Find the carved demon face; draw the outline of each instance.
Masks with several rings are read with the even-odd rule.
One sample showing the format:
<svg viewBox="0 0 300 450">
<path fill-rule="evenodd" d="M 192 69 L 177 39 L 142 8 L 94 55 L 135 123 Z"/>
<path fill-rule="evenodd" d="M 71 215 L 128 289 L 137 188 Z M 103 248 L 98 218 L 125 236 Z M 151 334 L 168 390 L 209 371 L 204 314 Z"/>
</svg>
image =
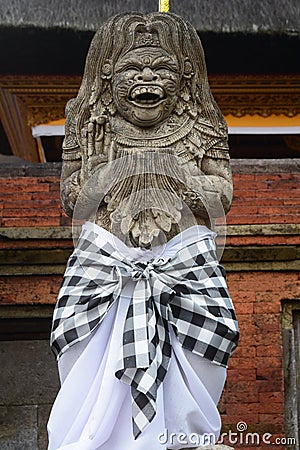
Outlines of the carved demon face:
<svg viewBox="0 0 300 450">
<path fill-rule="evenodd" d="M 144 127 L 151 127 L 161 122 L 170 115 L 176 103 L 179 91 L 181 75 L 177 58 L 159 47 L 141 47 L 130 51 L 121 57 L 120 57 L 115 66 L 113 80 L 113 93 L 116 106 L 120 114 L 126 119 L 137 126 Z"/>
</svg>

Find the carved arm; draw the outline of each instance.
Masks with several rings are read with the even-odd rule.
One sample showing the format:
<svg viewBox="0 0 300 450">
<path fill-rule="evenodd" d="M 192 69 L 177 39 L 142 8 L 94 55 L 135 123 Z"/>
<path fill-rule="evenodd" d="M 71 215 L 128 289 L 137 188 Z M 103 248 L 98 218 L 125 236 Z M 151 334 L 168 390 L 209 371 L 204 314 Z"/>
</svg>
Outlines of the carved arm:
<svg viewBox="0 0 300 450">
<path fill-rule="evenodd" d="M 219 196 L 225 213 L 229 211 L 231 205 L 233 193 L 232 179 L 232 175 L 230 165 L 228 159 L 218 159 L 212 158 L 208 156 L 204 156 L 202 161 L 201 168 L 202 172 L 206 175 L 210 183 L 209 190 L 213 189 Z M 204 190 L 208 190 L 206 186 L 204 186 Z"/>
<path fill-rule="evenodd" d="M 61 203 L 64 210 L 68 216 L 72 217 L 76 202 L 81 189 L 96 170 L 109 161 L 112 157 L 113 147 L 110 136 L 110 130 L 109 125 L 104 116 L 91 116 L 90 120 L 86 123 L 82 130 L 82 148 L 78 147 L 71 149 L 65 148 L 63 152 L 63 160 L 61 178 L 61 186 L 60 190 L 61 196 Z M 91 193 L 95 194 L 95 190 L 90 186 Z M 90 200 L 86 198 L 86 205 Z M 88 194 L 88 189 L 86 189 L 85 194 Z"/>
<path fill-rule="evenodd" d="M 75 204 L 77 200 L 81 187 L 80 183 L 81 167 L 81 157 L 74 159 L 68 159 L 71 157 L 70 152 L 63 151 L 63 159 L 61 177 L 60 188 L 60 192 L 61 202 L 63 209 L 68 216 L 72 218 Z"/>
</svg>

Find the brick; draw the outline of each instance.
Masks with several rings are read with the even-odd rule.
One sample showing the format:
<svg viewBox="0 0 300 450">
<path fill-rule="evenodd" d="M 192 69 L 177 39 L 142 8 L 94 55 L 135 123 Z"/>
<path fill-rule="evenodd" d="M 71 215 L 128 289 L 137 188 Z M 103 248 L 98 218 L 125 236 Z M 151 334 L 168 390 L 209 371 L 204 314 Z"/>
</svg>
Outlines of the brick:
<svg viewBox="0 0 300 450">
<path fill-rule="evenodd" d="M 59 184 L 60 182 L 60 178 L 56 176 L 45 176 L 43 177 L 38 177 L 38 182 L 41 183 L 48 183 L 52 185 L 53 184 Z"/>
<path fill-rule="evenodd" d="M 246 291 L 242 289 L 238 291 L 235 290 L 236 286 L 235 282 L 230 280 L 232 275 L 231 273 L 229 274 L 228 272 L 227 277 L 227 282 L 231 297 L 234 303 L 234 304 L 239 303 L 243 303 L 243 304 L 247 303 L 251 303 L 255 301 L 255 292 L 251 291 L 251 289 L 250 289 Z"/>
<path fill-rule="evenodd" d="M 235 200 L 235 198 L 249 198 L 258 197 L 256 196 L 256 192 L 255 190 L 247 189 L 234 189 L 233 194 L 233 200 Z M 268 190 L 264 190 L 264 192 L 266 191 Z M 262 197 L 264 197 L 263 195 Z"/>
<path fill-rule="evenodd" d="M 266 367 L 271 368 L 281 368 L 282 366 L 282 358 L 278 356 L 265 356 L 261 357 L 256 357 L 256 365 L 257 369 Z"/>
<path fill-rule="evenodd" d="M 281 326 L 280 319 L 280 315 L 278 314 L 254 314 L 253 319 L 255 324 L 258 328 L 258 333 L 260 329 L 265 333 L 268 332 L 280 332 Z"/>
<path fill-rule="evenodd" d="M 237 208 L 238 207 L 234 207 L 232 208 L 227 216 L 227 218 L 233 215 L 257 215 L 258 213 L 258 208 L 257 206 L 241 205 Z"/>
<path fill-rule="evenodd" d="M 11 209 L 7 209 L 5 208 L 3 212 L 3 218 L 34 218 L 43 217 L 47 216 L 48 218 L 51 217 L 59 217 L 60 215 L 60 209 L 51 207 L 49 208 L 40 207 L 42 208 L 31 207 L 33 208 Z"/>
<path fill-rule="evenodd" d="M 282 354 L 282 345 L 278 344 L 268 345 L 260 345 L 256 347 L 256 355 L 259 357 L 264 357 L 265 355 L 272 356 L 281 356 Z"/>
<path fill-rule="evenodd" d="M 14 186 L 18 185 L 29 186 L 37 185 L 39 182 L 39 178 L 35 177 L 18 177 L 14 178 L 2 178 L 0 184 L 0 185 L 9 186 Z"/>
<path fill-rule="evenodd" d="M 52 183 L 54 184 L 50 184 L 50 191 L 60 192 L 60 183 Z"/>
<path fill-rule="evenodd" d="M 299 288 L 298 283 L 294 283 L 296 284 L 290 286 L 284 285 L 282 287 L 282 291 L 279 292 L 275 291 L 274 292 L 270 291 L 265 293 L 263 292 L 258 292 L 256 293 L 257 299 L 257 303 L 254 305 L 260 305 L 264 303 L 268 303 L 270 304 L 275 303 L 279 303 L 280 305 L 281 300 L 282 300 L 299 296 Z"/>
<path fill-rule="evenodd" d="M 252 382 L 256 380 L 256 369 L 254 368 L 250 368 L 242 369 L 244 368 L 238 369 L 233 369 L 229 367 L 228 371 L 227 372 L 227 380 L 232 380 L 233 384 L 234 385 L 242 381 L 252 381 Z"/>
<path fill-rule="evenodd" d="M 257 347 L 253 346 L 246 348 L 240 347 L 238 346 L 234 353 L 234 357 L 237 358 L 246 358 L 251 359 L 255 358 L 256 354 L 256 348 Z"/>
<path fill-rule="evenodd" d="M 266 401 L 267 402 L 264 402 L 260 401 L 260 413 L 266 413 L 283 414 L 284 412 L 284 407 L 283 402 L 278 403 L 274 402 L 271 403 Z"/>
<path fill-rule="evenodd" d="M 248 292 L 251 297 L 253 294 L 256 299 L 259 295 L 263 299 L 266 293 L 271 295 L 272 291 L 286 290 L 287 285 L 294 285 L 298 280 L 298 274 L 291 272 L 287 273 L 281 272 L 276 272 L 276 279 L 274 280 L 274 273 L 266 271 L 267 272 L 261 272 L 229 273 L 227 278 L 228 284 L 232 289 L 231 293 L 235 291 L 237 296 L 239 292 L 235 290 L 238 286 L 239 291 L 244 293 L 243 294 L 245 301 Z M 277 298 L 285 298 L 282 294 Z M 274 285 L 274 281 L 277 283 Z"/>
<path fill-rule="evenodd" d="M 22 240 L 16 240 L 18 241 L 10 240 L 2 242 L 0 241 L 0 249 L 25 249 L 23 248 L 30 249 L 46 249 L 59 248 L 70 249 L 70 253 L 73 248 L 73 241 L 65 239 L 61 240 L 29 240 L 26 239 Z"/>
<path fill-rule="evenodd" d="M 241 320 L 239 320 L 239 327 L 241 338 L 242 340 L 244 336 L 243 335 L 248 333 L 248 334 L 252 335 L 253 338 L 257 331 L 257 330 L 255 325 L 252 324 L 250 325 L 246 323 L 245 323 Z"/>
<path fill-rule="evenodd" d="M 234 190 L 233 202 L 231 208 L 231 209 L 237 206 L 240 207 L 241 204 L 250 205 L 254 204 L 255 205 L 256 205 L 257 199 L 255 196 L 255 191 L 253 191 L 251 196 L 245 197 L 242 196 L 242 191 L 238 190 Z"/>
<path fill-rule="evenodd" d="M 255 362 L 247 357 L 241 357 L 235 356 L 235 358 L 231 358 L 230 363 L 230 368 L 235 369 L 239 369 L 253 367 L 253 362 Z"/>
<path fill-rule="evenodd" d="M 264 180 L 265 181 L 255 181 L 239 180 L 235 180 L 234 179 L 233 184 L 234 189 L 245 190 L 252 190 L 261 189 L 265 190 L 268 189 L 268 181 Z"/>
<path fill-rule="evenodd" d="M 279 403 L 283 404 L 284 400 L 283 392 L 269 392 L 267 393 L 260 393 L 259 396 L 260 402 L 265 403 Z"/>
<path fill-rule="evenodd" d="M 256 382 L 258 387 L 259 392 L 281 392 L 283 389 L 283 380 L 279 379 L 281 380 L 259 380 Z"/>
<path fill-rule="evenodd" d="M 253 319 L 253 315 L 251 314 L 243 314 L 239 316 L 239 324 L 243 326 L 248 326 L 250 327 L 256 324 L 254 322 Z M 236 304 L 239 305 L 239 303 Z"/>
<path fill-rule="evenodd" d="M 254 307 L 253 303 L 247 303 L 237 302 L 235 306 L 235 310 L 237 314 L 237 315 L 241 315 L 252 314 L 254 311 Z"/>
<path fill-rule="evenodd" d="M 283 202 L 284 205 L 298 205 L 299 207 L 300 203 L 300 199 L 299 197 L 297 198 L 292 198 L 284 199 Z"/>
<path fill-rule="evenodd" d="M 60 225 L 63 226 L 71 226 L 72 224 L 72 218 L 68 217 L 63 211 L 62 214 L 60 218 Z"/>
<path fill-rule="evenodd" d="M 276 368 L 271 368 L 264 367 L 260 368 L 257 368 L 257 380 L 263 380 L 270 381 L 281 380 L 282 378 L 282 369 Z M 274 391 L 277 391 L 275 388 Z"/>
<path fill-rule="evenodd" d="M 27 200 L 27 199 L 22 200 L 18 199 L 11 198 L 5 201 L 5 208 L 8 209 L 15 209 L 42 208 L 48 208 L 53 207 L 61 209 L 60 203 L 59 199 L 53 198 L 48 198 L 43 200 L 37 199 L 33 199 L 31 198 Z"/>
<path fill-rule="evenodd" d="M 266 206 L 262 206 L 258 207 L 258 214 L 266 215 L 268 214 L 272 214 L 294 215 L 292 214 L 298 215 L 300 214 L 299 207 L 297 206 L 291 206 L 289 207 L 285 205 L 283 206 L 272 206 L 268 207 Z"/>
<path fill-rule="evenodd" d="M 53 199 L 58 199 L 59 201 L 59 196 L 57 192 L 55 191 L 49 191 L 47 192 L 38 192 L 32 193 L 32 199 L 35 200 Z"/>
<path fill-rule="evenodd" d="M 254 390 L 252 387 L 251 391 L 237 392 L 233 390 L 232 392 L 225 392 L 224 395 L 224 400 L 227 406 L 228 405 L 238 403 L 248 404 L 253 403 L 258 403 L 259 401 L 259 396 L 258 389 Z"/>
<path fill-rule="evenodd" d="M 284 416 L 283 414 L 263 413 L 259 413 L 259 422 L 262 423 L 266 424 L 267 427 L 269 423 L 270 424 L 274 425 L 277 427 L 283 427 L 284 425 Z"/>
<path fill-rule="evenodd" d="M 235 193 L 234 199 L 232 205 L 232 210 L 236 207 L 241 207 L 241 205 L 247 205 L 266 206 L 277 206 L 284 205 L 284 201 L 289 201 L 289 199 L 271 198 L 256 198 L 253 190 L 253 196 L 245 197 L 240 196 Z"/>
<path fill-rule="evenodd" d="M 254 216 L 248 215 L 239 214 L 233 215 L 234 214 L 227 216 L 227 224 L 230 225 L 234 224 L 238 225 L 247 224 L 273 224 L 296 223 L 300 223 L 300 215 L 295 215 L 291 214 L 285 215 L 278 214 L 262 215 L 263 214 L 257 215 L 252 215 Z"/>
<path fill-rule="evenodd" d="M 258 403 L 252 403 L 248 405 L 244 404 L 239 405 L 238 410 L 238 412 L 246 417 L 249 413 L 249 415 L 254 414 L 258 414 L 258 413 L 260 410 L 260 404 Z M 246 422 L 248 423 L 247 420 Z"/>
<path fill-rule="evenodd" d="M 234 213 L 236 215 L 230 214 L 227 217 L 227 224 L 230 225 L 237 224 L 235 225 L 250 224 L 266 224 L 271 223 L 270 216 L 266 216 L 247 215 Z M 282 222 L 283 221 L 279 222 L 271 222 L 273 223 L 290 223 L 290 221 Z"/>
<path fill-rule="evenodd" d="M 256 380 L 249 380 L 251 381 L 243 380 L 236 380 L 229 375 L 228 374 L 228 378 L 226 382 L 226 387 L 225 391 L 230 392 L 250 392 L 250 391 L 258 389 L 259 385 Z M 254 370 L 252 369 L 248 369 L 252 372 Z M 242 369 L 240 370 L 244 371 L 247 369 Z M 233 370 L 231 369 L 230 369 L 229 373 Z"/>
<path fill-rule="evenodd" d="M 258 423 L 258 413 L 240 413 L 238 408 L 236 407 L 235 409 L 236 413 L 229 413 L 222 415 L 222 421 L 223 425 L 230 425 L 232 428 L 232 430 L 236 430 L 236 424 L 240 422 L 241 421 L 245 422 L 249 425 L 253 425 Z"/>
<path fill-rule="evenodd" d="M 262 329 L 261 332 L 256 334 L 256 336 L 252 338 L 255 339 L 257 346 L 266 345 L 264 346 L 272 345 L 275 343 L 281 343 L 281 335 L 279 332 L 275 334 L 272 332 L 264 333 Z"/>
<path fill-rule="evenodd" d="M 44 184 L 24 185 L 18 185 L 9 184 L 5 185 L 1 185 L 0 188 L 0 192 L 9 193 L 13 194 L 17 192 L 49 192 L 49 184 Z"/>
<path fill-rule="evenodd" d="M 299 180 L 299 174 L 297 173 L 265 173 L 263 174 L 255 174 L 255 180 L 257 180 L 259 181 L 267 179 L 269 181 L 278 181 L 282 182 L 286 180 L 288 181 L 291 180 Z"/>
<path fill-rule="evenodd" d="M 255 303 L 254 306 L 254 312 L 255 314 L 272 313 L 277 313 L 277 314 L 281 312 L 281 305 L 280 301 L 275 300 L 271 301 L 268 299 L 264 299 L 266 300 L 261 300 Z"/>
<path fill-rule="evenodd" d="M 270 246 L 275 245 L 300 245 L 300 235 L 298 236 L 243 236 L 245 235 L 239 237 L 235 236 L 227 236 L 226 241 L 226 246 L 240 247 L 249 246 L 247 245 L 255 246 L 262 245 L 266 246 L 266 245 Z"/>
<path fill-rule="evenodd" d="M 255 340 L 253 336 L 249 335 L 246 331 L 240 330 L 240 337 L 238 345 L 238 347 L 249 348 L 247 347 L 252 346 L 255 344 Z"/>
<path fill-rule="evenodd" d="M 41 226 L 59 226 L 60 224 L 60 218 L 58 217 L 41 217 L 39 218 L 33 217 L 31 218 L 3 218 L 1 222 L 1 226 L 8 227 L 20 227 Z"/>
<path fill-rule="evenodd" d="M 257 177 L 253 174 L 233 174 L 233 180 L 234 182 L 247 180 L 248 181 L 254 181 L 256 178 Z"/>
<path fill-rule="evenodd" d="M 0 281 L 0 305 L 11 304 L 54 304 L 57 297 L 53 290 L 53 281 L 59 288 L 61 281 L 61 276 L 32 276 L 28 277 L 24 276 L 15 276 L 13 277 L 3 277 Z"/>
<path fill-rule="evenodd" d="M 6 192 L 0 192 L 0 197 L 5 203 L 8 199 L 10 201 L 14 200 L 17 201 L 32 200 L 33 196 L 33 194 L 29 192 L 16 192 L 12 194 L 10 191 L 10 193 Z M 49 197 L 50 196 L 46 197 L 49 198 Z"/>
<path fill-rule="evenodd" d="M 287 190 L 283 189 L 279 189 L 274 192 L 274 190 L 257 190 L 256 193 L 256 197 L 259 198 L 263 197 L 264 198 L 273 198 L 275 194 L 278 198 L 283 198 L 283 199 L 292 197 L 295 198 L 295 197 L 300 198 L 300 189 Z"/>
<path fill-rule="evenodd" d="M 268 180 L 267 185 L 268 183 L 268 188 L 272 190 L 272 191 L 283 190 L 295 190 L 299 189 L 299 184 L 300 180 L 299 179 L 295 179 L 289 178 L 291 179 L 283 180 Z"/>
</svg>

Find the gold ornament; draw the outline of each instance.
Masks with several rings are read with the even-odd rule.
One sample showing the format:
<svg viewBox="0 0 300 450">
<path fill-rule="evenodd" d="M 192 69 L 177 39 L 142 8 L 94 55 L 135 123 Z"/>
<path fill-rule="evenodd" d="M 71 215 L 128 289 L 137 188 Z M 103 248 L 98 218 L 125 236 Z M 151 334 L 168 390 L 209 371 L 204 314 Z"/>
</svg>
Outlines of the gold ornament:
<svg viewBox="0 0 300 450">
<path fill-rule="evenodd" d="M 159 0 L 159 12 L 169 12 L 170 10 L 170 0 Z"/>
</svg>

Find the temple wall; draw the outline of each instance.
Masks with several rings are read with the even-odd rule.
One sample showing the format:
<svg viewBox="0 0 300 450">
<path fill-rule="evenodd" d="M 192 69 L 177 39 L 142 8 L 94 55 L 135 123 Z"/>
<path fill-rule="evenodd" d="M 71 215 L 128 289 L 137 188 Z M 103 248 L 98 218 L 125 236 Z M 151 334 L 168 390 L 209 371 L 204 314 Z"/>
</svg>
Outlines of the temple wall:
<svg viewBox="0 0 300 450">
<path fill-rule="evenodd" d="M 261 439 L 266 433 L 272 435 L 269 440 L 291 437 L 289 423 L 285 423 L 286 403 L 291 401 L 287 387 L 286 346 L 282 347 L 290 329 L 287 323 L 291 308 L 299 309 L 300 300 L 299 277 L 299 232 L 300 176 L 297 160 L 254 162 L 233 161 L 234 183 L 234 198 L 232 208 L 227 218 L 227 242 L 222 262 L 226 269 L 229 288 L 235 305 L 241 332 L 240 344 L 230 362 L 226 387 L 219 406 L 222 416 L 224 433 L 237 433 L 237 423 L 244 422 L 248 429 L 242 433 L 242 442 L 233 446 L 247 450 L 270 448 L 270 444 L 260 442 L 259 447 L 245 442 L 246 432 L 258 433 Z M 71 221 L 64 214 L 59 203 L 59 167 L 48 166 L 17 168 L 0 168 L 0 392 L 0 450 L 46 450 L 45 423 L 58 388 L 55 359 L 49 352 L 48 338 L 52 312 L 60 284 L 66 260 L 72 250 Z M 295 448 L 277 444 L 276 450 Z"/>
</svg>

